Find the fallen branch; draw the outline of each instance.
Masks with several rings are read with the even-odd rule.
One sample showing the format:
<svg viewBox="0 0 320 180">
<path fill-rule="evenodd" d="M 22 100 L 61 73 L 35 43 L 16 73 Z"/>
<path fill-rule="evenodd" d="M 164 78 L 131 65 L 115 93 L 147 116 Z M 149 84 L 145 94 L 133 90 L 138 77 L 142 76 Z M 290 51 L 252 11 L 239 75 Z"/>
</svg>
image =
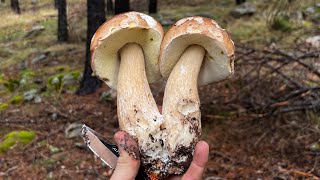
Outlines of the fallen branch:
<svg viewBox="0 0 320 180">
<path fill-rule="evenodd" d="M 239 100 L 240 105 L 246 109 L 253 112 L 266 115 L 264 117 L 282 113 L 307 110 L 315 110 L 320 112 L 319 108 L 320 92 L 320 86 L 317 82 L 318 77 L 320 80 L 319 64 L 315 66 L 311 63 L 318 63 L 317 58 L 320 58 L 320 50 L 305 51 L 303 45 L 297 45 L 292 52 L 285 52 L 279 49 L 266 49 L 261 50 L 239 44 L 237 50 L 237 54 L 238 54 L 236 62 L 239 69 L 247 71 L 239 71 L 240 74 L 236 75 L 238 81 L 243 85 L 228 101 L 228 103 L 238 103 L 235 101 Z M 308 80 L 307 77 L 316 78 Z"/>
</svg>

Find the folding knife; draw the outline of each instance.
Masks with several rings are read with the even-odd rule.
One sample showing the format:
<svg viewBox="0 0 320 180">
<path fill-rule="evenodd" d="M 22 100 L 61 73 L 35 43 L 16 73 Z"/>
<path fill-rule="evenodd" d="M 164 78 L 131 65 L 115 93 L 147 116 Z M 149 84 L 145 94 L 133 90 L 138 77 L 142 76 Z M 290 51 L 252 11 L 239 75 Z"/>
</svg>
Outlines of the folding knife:
<svg viewBox="0 0 320 180">
<path fill-rule="evenodd" d="M 97 156 L 106 164 L 113 170 L 116 166 L 117 160 L 119 156 L 119 154 L 118 147 L 105 138 L 100 134 L 87 126 L 83 123 L 82 130 L 82 135 L 84 140 L 86 144 L 93 153 Z M 137 175 L 136 180 L 151 180 L 148 176 L 144 171 L 143 167 L 141 166 Z"/>
</svg>

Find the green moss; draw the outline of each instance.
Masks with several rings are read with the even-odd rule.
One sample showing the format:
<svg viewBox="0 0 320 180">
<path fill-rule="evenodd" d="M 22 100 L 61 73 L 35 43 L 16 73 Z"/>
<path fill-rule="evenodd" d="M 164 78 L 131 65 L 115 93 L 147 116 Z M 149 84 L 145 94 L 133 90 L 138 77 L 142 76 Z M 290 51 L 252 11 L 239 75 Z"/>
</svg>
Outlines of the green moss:
<svg viewBox="0 0 320 180">
<path fill-rule="evenodd" d="M 0 154 L 2 154 L 6 152 L 12 147 L 17 144 L 20 144 L 25 145 L 29 143 L 34 139 L 35 135 L 36 134 L 32 131 L 27 131 L 24 130 L 20 131 L 13 131 L 5 135 L 2 142 L 0 144 Z"/>
<path fill-rule="evenodd" d="M 44 146 L 48 143 L 47 142 L 46 140 L 42 140 L 39 144 L 41 145 L 39 146 Z"/>
<path fill-rule="evenodd" d="M 275 17 L 275 18 L 272 23 L 271 26 L 272 29 L 284 32 L 289 32 L 293 30 L 293 27 L 290 21 L 289 22 L 289 18 L 283 17 Z"/>
<path fill-rule="evenodd" d="M 10 100 L 10 103 L 14 105 L 17 104 L 21 103 L 23 101 L 23 97 L 19 95 L 15 96 Z"/>
<path fill-rule="evenodd" d="M 9 104 L 7 103 L 3 103 L 1 104 L 0 105 L 0 111 L 5 109 L 9 107 Z"/>
<path fill-rule="evenodd" d="M 76 71 L 71 72 L 70 73 L 73 77 L 74 79 L 78 79 L 80 75 L 80 72 Z"/>
</svg>

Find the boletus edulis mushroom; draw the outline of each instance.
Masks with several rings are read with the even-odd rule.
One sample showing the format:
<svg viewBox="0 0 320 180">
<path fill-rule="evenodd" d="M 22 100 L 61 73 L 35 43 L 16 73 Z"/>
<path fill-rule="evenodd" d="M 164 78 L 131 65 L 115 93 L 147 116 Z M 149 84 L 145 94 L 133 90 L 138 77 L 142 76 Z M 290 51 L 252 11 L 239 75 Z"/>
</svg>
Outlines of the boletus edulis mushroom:
<svg viewBox="0 0 320 180">
<path fill-rule="evenodd" d="M 161 45 L 160 60 L 160 70 L 163 77 L 167 79 L 163 103 L 163 107 L 162 112 L 165 120 L 161 127 L 166 128 L 166 146 L 172 165 L 169 169 L 169 174 L 180 173 L 184 172 L 192 160 L 192 156 L 194 148 L 201 134 L 201 121 L 200 102 L 198 92 L 198 85 L 204 85 L 215 82 L 223 81 L 232 75 L 234 71 L 234 45 L 227 31 L 223 29 L 213 20 L 202 17 L 189 17 L 180 20 L 173 25 L 166 34 Z"/>
<path fill-rule="evenodd" d="M 162 179 L 172 174 L 183 174 L 190 164 L 195 144 L 197 143 L 201 133 L 200 108 L 197 85 L 221 81 L 230 76 L 233 72 L 234 46 L 227 32 L 219 27 L 216 22 L 210 19 L 199 17 L 186 18 L 179 21 L 171 28 L 163 39 L 163 30 L 160 24 L 150 16 L 136 12 L 128 12 L 114 17 L 105 23 L 98 29 L 93 38 L 91 44 L 92 59 L 91 64 L 94 74 L 104 81 L 109 86 L 117 91 L 117 110 L 120 129 L 130 134 L 138 143 L 141 155 L 141 160 L 147 174 L 157 179 Z M 161 79 L 161 75 L 168 80 L 166 84 L 162 115 L 159 111 L 150 89 L 149 84 Z"/>
</svg>

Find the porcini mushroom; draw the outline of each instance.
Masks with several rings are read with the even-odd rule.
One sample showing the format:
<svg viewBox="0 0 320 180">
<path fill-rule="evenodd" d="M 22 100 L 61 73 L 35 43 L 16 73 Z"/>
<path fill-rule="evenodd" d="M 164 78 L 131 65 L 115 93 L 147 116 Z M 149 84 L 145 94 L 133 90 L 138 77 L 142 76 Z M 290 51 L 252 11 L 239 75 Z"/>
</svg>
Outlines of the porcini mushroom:
<svg viewBox="0 0 320 180">
<path fill-rule="evenodd" d="M 161 45 L 160 62 L 160 70 L 163 77 L 168 78 L 165 90 L 163 105 L 163 115 L 165 120 L 163 126 L 167 131 L 167 140 L 166 144 L 172 165 L 169 171 L 170 174 L 181 173 L 186 170 L 192 158 L 193 149 L 199 138 L 201 133 L 201 120 L 200 103 L 197 85 L 203 85 L 224 80 L 231 76 L 234 70 L 234 45 L 227 31 L 223 29 L 214 21 L 210 19 L 201 17 L 190 17 L 182 19 L 175 23 L 171 29 L 166 34 Z"/>
<path fill-rule="evenodd" d="M 161 159 L 164 163 L 167 156 L 162 153 L 162 133 L 159 126 L 163 124 L 164 120 L 158 109 L 148 84 L 157 81 L 161 76 L 158 62 L 160 47 L 164 33 L 162 27 L 156 20 L 149 16 L 138 12 L 128 12 L 114 17 L 102 25 L 96 32 L 92 40 L 91 45 L 92 57 L 91 64 L 94 74 L 104 81 L 108 85 L 112 88 L 117 90 L 117 110 L 120 129 L 125 131 L 137 140 L 139 145 L 143 164 L 152 164 L 152 167 L 156 167 L 154 159 Z M 149 167 L 146 167 L 147 172 Z"/>
<path fill-rule="evenodd" d="M 104 81 L 112 88 L 117 90 L 117 109 L 120 129 L 124 130 L 138 141 L 142 162 L 147 173 L 153 177 L 161 179 L 171 174 L 182 174 L 190 164 L 194 147 L 198 140 L 201 132 L 200 111 L 200 103 L 198 95 L 197 84 L 206 84 L 221 81 L 230 76 L 233 72 L 234 46 L 227 32 L 219 27 L 216 22 L 210 19 L 199 17 L 186 18 L 179 21 L 169 30 L 162 43 L 163 33 L 161 25 L 151 17 L 137 12 L 130 12 L 116 16 L 101 26 L 94 35 L 91 45 L 92 57 L 91 64 L 94 74 Z M 150 90 L 148 83 L 154 82 L 162 76 L 168 79 L 165 91 L 163 106 L 163 114 L 160 113 Z M 158 60 L 160 54 L 160 67 Z"/>
</svg>

